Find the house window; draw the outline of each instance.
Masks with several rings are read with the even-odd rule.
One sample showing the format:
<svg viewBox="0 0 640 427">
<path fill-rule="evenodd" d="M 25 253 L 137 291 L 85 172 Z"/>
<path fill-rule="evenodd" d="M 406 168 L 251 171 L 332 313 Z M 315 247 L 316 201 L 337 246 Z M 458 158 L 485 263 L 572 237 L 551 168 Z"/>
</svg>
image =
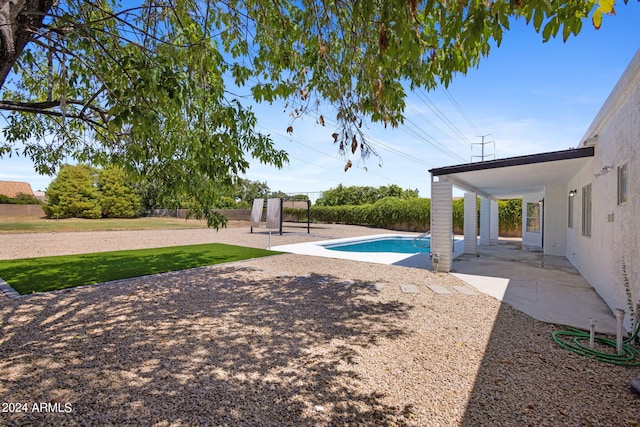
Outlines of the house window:
<svg viewBox="0 0 640 427">
<path fill-rule="evenodd" d="M 592 191 L 591 184 L 589 184 L 582 188 L 582 235 L 587 237 L 591 237 L 592 208 L 592 198 L 591 200 Z"/>
<path fill-rule="evenodd" d="M 540 215 L 541 207 L 540 203 L 527 203 L 527 207 L 526 230 L 527 232 L 540 233 Z"/>
<path fill-rule="evenodd" d="M 618 171 L 617 178 L 618 176 L 617 197 L 617 201 L 618 205 L 622 204 L 627 202 L 627 164 L 618 167 Z"/>
<path fill-rule="evenodd" d="M 574 204 L 573 200 L 575 199 L 575 195 L 570 195 L 568 198 L 568 228 L 573 228 Z"/>
</svg>

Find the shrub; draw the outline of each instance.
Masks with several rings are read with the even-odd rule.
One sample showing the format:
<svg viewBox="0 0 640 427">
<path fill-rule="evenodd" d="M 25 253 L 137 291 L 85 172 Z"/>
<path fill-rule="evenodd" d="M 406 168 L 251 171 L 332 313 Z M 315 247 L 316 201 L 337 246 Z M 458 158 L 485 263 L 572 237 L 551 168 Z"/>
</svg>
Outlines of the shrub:
<svg viewBox="0 0 640 427">
<path fill-rule="evenodd" d="M 20 193 L 16 196 L 17 197 L 13 199 L 15 204 L 19 204 L 23 205 L 28 204 L 40 204 L 39 200 L 35 198 L 35 196 L 31 194 L 26 194 Z"/>
<path fill-rule="evenodd" d="M 95 184 L 96 176 L 95 169 L 85 165 L 79 165 L 75 166 L 65 165 L 61 167 L 57 176 L 51 183 L 46 192 L 48 203 L 43 208 L 47 217 L 62 218 L 76 217 L 81 218 L 100 218 L 102 214 L 102 210 L 100 205 L 98 189 Z"/>
<path fill-rule="evenodd" d="M 516 230 L 522 225 L 522 199 L 512 199 L 508 200 L 503 200 L 499 201 L 499 222 L 501 230 Z"/>
<path fill-rule="evenodd" d="M 125 173 L 121 168 L 109 167 L 99 171 L 87 165 L 64 165 L 46 191 L 48 204 L 42 207 L 49 218 L 68 218 L 72 217 L 93 219 L 102 217 L 117 218 L 131 218 L 137 216 L 141 209 L 141 199 L 127 182 Z"/>
<path fill-rule="evenodd" d="M 22 205 L 29 204 L 41 204 L 40 201 L 30 194 L 19 193 L 15 198 L 9 198 L 8 196 L 0 194 L 0 204 L 18 204 Z"/>
<path fill-rule="evenodd" d="M 121 168 L 115 167 L 109 167 L 102 170 L 98 173 L 98 183 L 99 199 L 103 217 L 112 218 L 132 218 L 138 216 L 140 212 L 142 204 L 141 199 L 136 193 L 132 186 L 129 186 L 126 181 L 126 174 Z"/>
</svg>

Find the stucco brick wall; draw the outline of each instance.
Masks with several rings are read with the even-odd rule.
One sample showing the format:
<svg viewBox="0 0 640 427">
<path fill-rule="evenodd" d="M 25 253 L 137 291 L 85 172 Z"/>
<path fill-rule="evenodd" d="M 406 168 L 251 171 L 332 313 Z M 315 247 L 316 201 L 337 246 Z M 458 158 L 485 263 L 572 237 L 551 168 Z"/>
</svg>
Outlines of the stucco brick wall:
<svg viewBox="0 0 640 427">
<path fill-rule="evenodd" d="M 567 188 L 578 190 L 574 202 L 574 227 L 567 232 L 567 257 L 612 309 L 621 308 L 627 310 L 627 298 L 622 268 L 624 263 L 634 302 L 640 299 L 640 222 L 640 166 L 640 150 L 638 142 L 640 138 L 640 50 L 638 52 L 582 139 L 586 142 L 595 143 L 595 157 L 572 178 Z M 592 184 L 591 236 L 583 236 L 581 231 L 582 217 L 582 187 Z M 617 204 L 618 168 L 627 164 L 627 203 Z M 630 316 L 626 316 L 625 327 L 631 329 Z"/>
<path fill-rule="evenodd" d="M 0 217 L 21 216 L 27 216 L 44 217 L 45 213 L 40 205 L 26 205 L 4 204 L 0 204 Z"/>
</svg>

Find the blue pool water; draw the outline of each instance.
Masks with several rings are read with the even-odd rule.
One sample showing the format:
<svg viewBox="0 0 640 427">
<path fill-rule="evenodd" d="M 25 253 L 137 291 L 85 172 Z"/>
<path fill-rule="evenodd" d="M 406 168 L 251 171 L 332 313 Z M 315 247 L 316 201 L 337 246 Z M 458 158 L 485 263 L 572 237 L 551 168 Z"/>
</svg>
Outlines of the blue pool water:
<svg viewBox="0 0 640 427">
<path fill-rule="evenodd" d="M 330 250 L 350 252 L 381 252 L 404 253 L 411 253 L 430 252 L 430 241 L 429 237 L 424 238 L 416 241 L 417 247 L 413 246 L 413 237 L 402 238 L 404 237 L 390 237 L 388 238 L 380 238 L 350 243 L 344 243 L 325 245 L 324 247 Z"/>
</svg>

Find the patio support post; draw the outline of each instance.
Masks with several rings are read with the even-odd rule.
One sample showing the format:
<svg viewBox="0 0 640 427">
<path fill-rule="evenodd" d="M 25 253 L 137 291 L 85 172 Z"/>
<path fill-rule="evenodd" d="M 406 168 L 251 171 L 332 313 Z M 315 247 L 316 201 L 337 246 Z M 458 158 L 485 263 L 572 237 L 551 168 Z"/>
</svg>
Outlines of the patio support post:
<svg viewBox="0 0 640 427">
<path fill-rule="evenodd" d="M 453 245 L 452 238 L 452 183 L 437 181 L 432 180 L 431 187 L 431 256 L 438 254 L 439 259 L 438 264 L 438 272 L 448 272 L 451 270 Z"/>
<path fill-rule="evenodd" d="M 499 206 L 497 201 L 491 199 L 490 206 L 490 224 L 491 222 L 489 236 L 490 241 L 498 241 L 499 237 Z"/>
<path fill-rule="evenodd" d="M 490 237 L 492 225 L 491 208 L 491 200 L 485 197 L 481 197 L 480 210 L 480 236 L 479 245 L 488 245 L 490 242 Z"/>
<path fill-rule="evenodd" d="M 477 225 L 478 221 L 477 212 L 477 194 L 474 192 L 468 192 L 464 194 L 464 253 L 473 255 L 478 253 L 477 248 L 477 235 L 478 229 Z"/>
</svg>

